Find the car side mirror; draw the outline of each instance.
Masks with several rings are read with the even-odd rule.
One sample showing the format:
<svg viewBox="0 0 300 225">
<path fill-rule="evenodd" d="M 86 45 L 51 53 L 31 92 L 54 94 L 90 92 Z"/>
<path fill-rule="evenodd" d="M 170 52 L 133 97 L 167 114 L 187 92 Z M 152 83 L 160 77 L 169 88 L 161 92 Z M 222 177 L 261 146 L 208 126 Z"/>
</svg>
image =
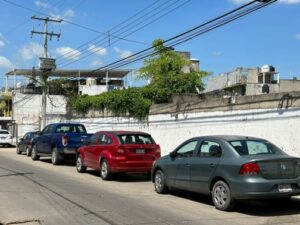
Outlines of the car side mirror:
<svg viewBox="0 0 300 225">
<path fill-rule="evenodd" d="M 20 138 L 19 140 L 20 142 L 25 140 L 23 139 L 25 138 Z"/>
<path fill-rule="evenodd" d="M 175 158 L 177 154 L 175 154 L 177 153 L 173 151 L 169 153 L 169 154 L 171 158 Z"/>
</svg>

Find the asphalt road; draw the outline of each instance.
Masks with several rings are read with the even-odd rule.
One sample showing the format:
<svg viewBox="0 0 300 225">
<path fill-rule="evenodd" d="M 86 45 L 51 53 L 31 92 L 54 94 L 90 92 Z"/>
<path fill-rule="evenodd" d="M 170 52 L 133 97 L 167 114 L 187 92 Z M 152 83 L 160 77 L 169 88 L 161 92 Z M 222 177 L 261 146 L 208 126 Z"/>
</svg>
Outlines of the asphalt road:
<svg viewBox="0 0 300 225">
<path fill-rule="evenodd" d="M 53 166 L 48 158 L 35 162 L 24 155 L 17 155 L 14 148 L 0 148 L 0 224 L 33 224 L 78 225 L 92 224 L 103 225 L 107 224 L 116 225 L 157 225 L 218 225 L 279 224 L 300 225 L 300 198 L 294 198 L 290 201 L 285 202 L 273 201 L 257 201 L 240 203 L 233 212 L 222 212 L 215 209 L 212 204 L 210 197 L 186 192 L 178 191 L 165 195 L 159 195 L 154 192 L 153 184 L 142 175 L 125 175 L 117 177 L 115 181 L 102 181 L 97 171 L 89 170 L 84 174 L 79 174 L 71 163 L 59 166 Z"/>
</svg>

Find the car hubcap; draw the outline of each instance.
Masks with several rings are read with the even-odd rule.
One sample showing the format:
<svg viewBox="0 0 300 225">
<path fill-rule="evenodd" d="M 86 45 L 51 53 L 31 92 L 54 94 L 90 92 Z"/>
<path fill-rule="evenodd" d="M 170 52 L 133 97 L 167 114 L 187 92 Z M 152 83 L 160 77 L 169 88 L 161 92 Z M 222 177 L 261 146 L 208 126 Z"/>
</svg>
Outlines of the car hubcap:
<svg viewBox="0 0 300 225">
<path fill-rule="evenodd" d="M 29 148 L 26 149 L 26 154 L 29 155 Z"/>
<path fill-rule="evenodd" d="M 55 162 L 56 160 L 56 152 L 54 150 L 52 153 L 52 162 Z"/>
<path fill-rule="evenodd" d="M 107 166 L 106 162 L 103 162 L 101 168 L 101 175 L 102 177 L 106 177 L 107 175 Z"/>
<path fill-rule="evenodd" d="M 81 159 L 79 156 L 77 159 L 77 169 L 80 170 L 82 165 Z"/>
<path fill-rule="evenodd" d="M 223 186 L 218 186 L 215 188 L 214 195 L 214 200 L 218 206 L 224 206 L 226 203 L 228 199 L 228 194 L 226 190 Z"/>
<path fill-rule="evenodd" d="M 32 152 L 32 157 L 34 158 L 36 156 L 36 152 L 34 148 Z"/>
<path fill-rule="evenodd" d="M 161 175 L 160 174 L 156 174 L 155 177 L 155 186 L 156 190 L 160 191 L 162 186 L 162 182 Z"/>
</svg>

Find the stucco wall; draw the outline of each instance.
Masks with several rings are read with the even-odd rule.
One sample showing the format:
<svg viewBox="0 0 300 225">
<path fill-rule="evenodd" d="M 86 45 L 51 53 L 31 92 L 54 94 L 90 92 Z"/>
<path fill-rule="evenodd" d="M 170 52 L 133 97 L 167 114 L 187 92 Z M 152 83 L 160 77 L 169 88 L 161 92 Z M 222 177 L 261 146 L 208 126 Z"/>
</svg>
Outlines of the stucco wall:
<svg viewBox="0 0 300 225">
<path fill-rule="evenodd" d="M 161 146 L 163 155 L 167 154 L 183 141 L 189 138 L 196 136 L 216 134 L 230 134 L 252 136 L 264 138 L 269 140 L 277 145 L 290 154 L 300 156 L 300 143 L 299 139 L 300 127 L 300 108 L 292 108 L 288 109 L 271 109 L 249 110 L 230 111 L 224 112 L 219 111 L 213 112 L 185 113 L 179 114 L 177 120 L 169 114 L 150 116 L 148 124 L 142 124 L 131 119 L 103 118 L 85 118 L 75 120 L 82 123 L 87 127 L 88 132 L 95 132 L 101 130 L 137 130 L 151 133 L 153 137 Z"/>
</svg>

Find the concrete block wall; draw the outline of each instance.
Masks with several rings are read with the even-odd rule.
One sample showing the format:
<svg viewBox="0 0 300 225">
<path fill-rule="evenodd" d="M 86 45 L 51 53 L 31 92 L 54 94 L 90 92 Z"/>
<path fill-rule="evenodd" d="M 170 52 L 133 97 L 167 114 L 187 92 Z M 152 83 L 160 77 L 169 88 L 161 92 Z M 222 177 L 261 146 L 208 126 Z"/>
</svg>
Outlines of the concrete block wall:
<svg viewBox="0 0 300 225">
<path fill-rule="evenodd" d="M 95 132 L 101 130 L 133 130 L 149 132 L 157 142 L 161 145 L 162 155 L 166 155 L 182 142 L 187 139 L 195 136 L 224 134 L 233 135 L 244 135 L 264 138 L 274 143 L 285 151 L 291 155 L 300 156 L 300 143 L 299 139 L 300 127 L 300 108 L 279 109 L 274 108 L 272 109 L 256 109 L 228 111 L 203 112 L 187 113 L 181 113 L 175 117 L 170 114 L 160 114 L 150 116 L 147 123 L 140 123 L 132 119 L 124 118 L 114 118 L 110 117 L 104 118 L 86 118 L 76 119 L 75 121 L 83 123 L 87 128 L 88 132 Z"/>
</svg>

